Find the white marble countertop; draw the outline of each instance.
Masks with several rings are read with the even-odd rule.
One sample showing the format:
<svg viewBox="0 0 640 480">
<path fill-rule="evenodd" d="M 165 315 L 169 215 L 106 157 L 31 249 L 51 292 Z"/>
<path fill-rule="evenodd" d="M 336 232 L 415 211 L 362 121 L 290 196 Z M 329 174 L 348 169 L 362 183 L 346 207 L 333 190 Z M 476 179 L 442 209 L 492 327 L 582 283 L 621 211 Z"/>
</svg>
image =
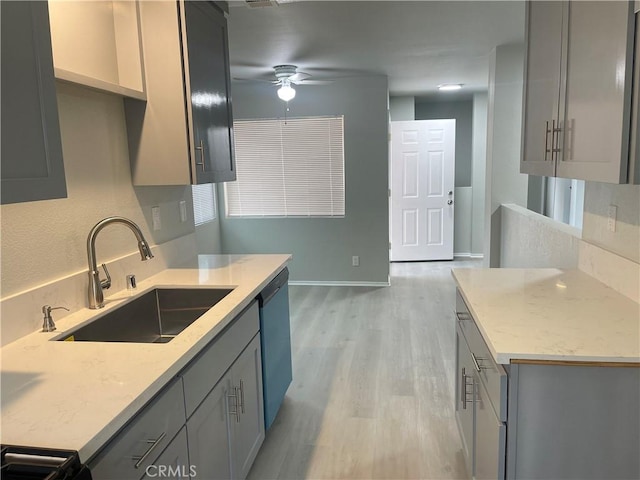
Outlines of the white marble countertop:
<svg viewBox="0 0 640 480">
<path fill-rule="evenodd" d="M 290 255 L 201 255 L 193 264 L 177 269 L 168 269 L 139 283 L 133 294 L 125 290 L 106 297 L 106 307 L 98 311 L 83 309 L 56 322 L 58 328 L 56 332 L 30 334 L 0 349 L 1 361 L 1 443 L 79 450 L 81 461 L 87 461 L 157 393 L 207 344 L 246 307 L 261 290 L 290 260 Z M 235 287 L 233 291 L 167 344 L 68 342 L 51 341 L 77 326 L 92 320 L 126 301 L 155 287 L 188 287 L 193 286 Z"/>
<path fill-rule="evenodd" d="M 495 360 L 501 364 L 507 364 L 514 360 L 532 360 L 640 363 L 640 305 L 590 276 L 578 270 L 545 269 L 452 269 L 453 276 Z"/>
</svg>

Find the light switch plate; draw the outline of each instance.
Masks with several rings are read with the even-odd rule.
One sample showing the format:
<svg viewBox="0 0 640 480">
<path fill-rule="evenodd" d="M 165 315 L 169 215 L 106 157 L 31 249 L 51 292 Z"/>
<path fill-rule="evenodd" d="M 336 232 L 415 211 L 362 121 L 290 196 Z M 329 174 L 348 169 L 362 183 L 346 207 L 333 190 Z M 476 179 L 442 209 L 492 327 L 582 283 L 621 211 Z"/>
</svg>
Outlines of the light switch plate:
<svg viewBox="0 0 640 480">
<path fill-rule="evenodd" d="M 182 222 L 186 222 L 187 220 L 187 214 L 186 201 L 183 200 L 179 202 L 180 218 L 181 223 Z"/>
<path fill-rule="evenodd" d="M 160 206 L 155 206 L 153 207 L 152 208 L 152 227 L 154 231 L 159 231 L 161 228 Z"/>
<path fill-rule="evenodd" d="M 616 230 L 617 210 L 617 206 L 613 205 L 609 205 L 608 210 L 608 230 L 611 232 L 615 232 Z"/>
</svg>

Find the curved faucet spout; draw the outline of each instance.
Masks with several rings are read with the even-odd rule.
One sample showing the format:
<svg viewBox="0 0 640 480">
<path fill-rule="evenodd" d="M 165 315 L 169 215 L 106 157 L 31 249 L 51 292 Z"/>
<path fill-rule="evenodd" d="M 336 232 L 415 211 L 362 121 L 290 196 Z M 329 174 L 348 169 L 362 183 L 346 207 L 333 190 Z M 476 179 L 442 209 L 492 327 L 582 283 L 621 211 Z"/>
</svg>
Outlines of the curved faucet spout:
<svg viewBox="0 0 640 480">
<path fill-rule="evenodd" d="M 106 280 L 100 280 L 96 257 L 95 244 L 98 233 L 107 226 L 111 224 L 118 223 L 127 226 L 134 234 L 138 242 L 138 248 L 141 256 L 141 260 L 145 261 L 153 257 L 150 247 L 137 224 L 127 218 L 115 216 L 105 218 L 97 223 L 91 230 L 87 239 L 87 252 L 89 267 L 89 308 L 94 309 L 102 308 L 104 305 L 104 300 L 103 289 L 110 287 L 111 283 L 108 272 L 103 264 L 107 278 Z"/>
</svg>

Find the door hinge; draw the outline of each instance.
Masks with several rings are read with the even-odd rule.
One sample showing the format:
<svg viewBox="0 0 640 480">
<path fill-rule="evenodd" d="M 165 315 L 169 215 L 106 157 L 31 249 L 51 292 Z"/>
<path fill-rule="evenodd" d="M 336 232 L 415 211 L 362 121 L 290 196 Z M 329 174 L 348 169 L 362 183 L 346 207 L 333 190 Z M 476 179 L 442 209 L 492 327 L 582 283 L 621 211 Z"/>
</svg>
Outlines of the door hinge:
<svg viewBox="0 0 640 480">
<path fill-rule="evenodd" d="M 388 197 L 391 197 L 391 189 L 388 189 Z"/>
<path fill-rule="evenodd" d="M 391 249 L 391 242 L 389 242 L 389 249 Z"/>
</svg>

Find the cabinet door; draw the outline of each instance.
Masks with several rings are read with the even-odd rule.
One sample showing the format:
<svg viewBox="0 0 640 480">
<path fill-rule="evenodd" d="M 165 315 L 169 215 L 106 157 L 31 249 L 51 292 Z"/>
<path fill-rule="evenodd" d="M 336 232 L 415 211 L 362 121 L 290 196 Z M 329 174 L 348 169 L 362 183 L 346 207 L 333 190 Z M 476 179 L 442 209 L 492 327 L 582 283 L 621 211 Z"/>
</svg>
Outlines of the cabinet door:
<svg viewBox="0 0 640 480">
<path fill-rule="evenodd" d="M 560 92 L 562 21 L 562 2 L 537 2 L 527 2 L 526 31 L 527 44 L 526 51 L 524 96 L 523 147 L 520 172 L 529 174 L 553 176 L 555 172 L 553 158 L 552 145 L 554 133 L 553 128 L 558 121 L 558 105 Z"/>
<path fill-rule="evenodd" d="M 565 28 L 566 73 L 565 106 L 560 118 L 563 138 L 562 150 L 556 172 L 559 177 L 615 183 L 625 182 L 627 177 L 630 119 L 634 27 L 633 6 L 632 2 L 586 2 L 574 1 L 565 6 L 566 17 Z"/>
<path fill-rule="evenodd" d="M 2 59 L 1 80 L 1 130 L 1 203 L 4 204 L 67 197 L 54 76 L 47 1 L 28 2 L 1 2 L 1 55 Z"/>
<path fill-rule="evenodd" d="M 114 437 L 90 464 L 93 480 L 110 480 L 114 479 L 133 480 L 141 478 L 145 473 L 146 467 L 151 464 L 151 460 L 168 445 L 171 439 L 178 433 L 185 423 L 184 401 L 184 394 L 181 381 L 174 381 L 127 424 L 126 428 Z"/>
<path fill-rule="evenodd" d="M 197 475 L 197 469 L 191 470 L 189 462 L 186 428 L 184 426 L 173 440 L 153 463 L 145 468 L 145 474 L 142 478 L 142 480 L 153 478 L 160 478 L 174 480 L 185 480 L 190 478 L 191 474 Z"/>
<path fill-rule="evenodd" d="M 202 478 L 214 480 L 231 478 L 229 421 L 228 408 L 228 387 L 229 379 L 228 375 L 221 379 L 217 385 L 207 396 L 188 421 L 187 426 L 190 460 L 191 466 L 196 472 L 196 478 Z"/>
<path fill-rule="evenodd" d="M 506 438 L 506 425 L 498 420 L 490 403 L 489 396 L 482 382 L 478 381 L 476 385 L 475 412 L 475 475 L 475 480 L 499 480 L 505 478 Z"/>
<path fill-rule="evenodd" d="M 257 334 L 236 361 L 231 370 L 231 379 L 233 386 L 238 387 L 238 396 L 239 422 L 233 422 L 233 479 L 245 479 L 265 438 L 264 422 L 262 377 L 260 338 Z"/>
<path fill-rule="evenodd" d="M 228 48 L 226 18 L 216 8 L 204 2 L 185 1 L 184 6 L 184 13 L 186 32 L 186 47 L 188 60 L 187 75 L 191 96 L 187 100 L 190 104 L 192 133 L 194 145 L 192 164 L 192 180 L 196 183 L 208 183 L 235 180 L 236 176 L 234 166 Z"/>
<path fill-rule="evenodd" d="M 467 471 L 471 478 L 474 473 L 473 465 L 474 415 L 475 383 L 473 377 L 474 368 L 470 350 L 459 328 L 456 335 L 456 376 L 455 380 L 456 400 L 455 411 L 456 421 L 461 438 Z"/>
</svg>

